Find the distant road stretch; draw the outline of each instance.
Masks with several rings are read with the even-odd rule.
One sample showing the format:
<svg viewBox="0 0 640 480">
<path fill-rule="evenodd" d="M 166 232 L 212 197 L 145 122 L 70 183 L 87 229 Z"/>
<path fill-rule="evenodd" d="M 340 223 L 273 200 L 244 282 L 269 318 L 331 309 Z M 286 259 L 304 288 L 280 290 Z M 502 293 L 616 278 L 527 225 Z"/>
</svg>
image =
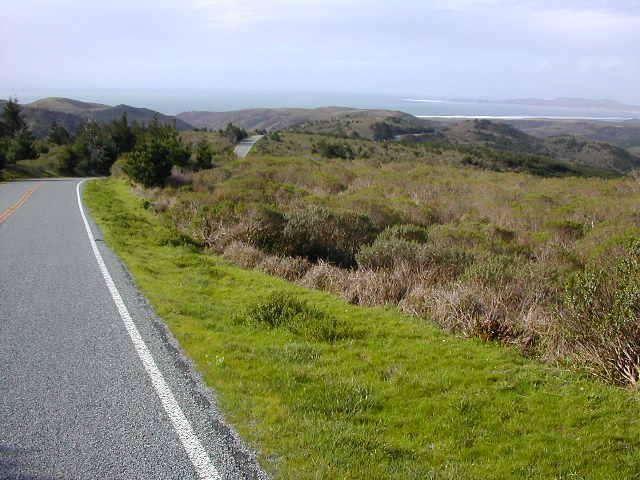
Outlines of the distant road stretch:
<svg viewBox="0 0 640 480">
<path fill-rule="evenodd" d="M 81 188 L 77 179 L 0 183 L 0 478 L 42 480 L 65 479 L 266 479 L 252 455 L 222 420 L 210 393 L 194 372 L 161 320 L 157 318 L 116 256 L 104 244 L 101 234 L 78 199 Z"/>
<path fill-rule="evenodd" d="M 255 135 L 247 138 L 238 143 L 234 150 L 236 155 L 241 158 L 245 158 L 248 154 L 252 148 L 264 135 Z"/>
</svg>

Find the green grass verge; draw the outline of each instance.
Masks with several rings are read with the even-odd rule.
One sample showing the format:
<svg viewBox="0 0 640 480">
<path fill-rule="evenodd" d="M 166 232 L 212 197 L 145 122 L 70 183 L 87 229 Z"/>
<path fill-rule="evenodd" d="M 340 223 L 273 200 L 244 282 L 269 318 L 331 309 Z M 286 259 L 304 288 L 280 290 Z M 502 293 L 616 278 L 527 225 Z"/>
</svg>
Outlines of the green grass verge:
<svg viewBox="0 0 640 480">
<path fill-rule="evenodd" d="M 503 479 L 507 478 L 602 479 L 638 478 L 640 474 L 640 410 L 636 395 L 598 383 L 580 375 L 534 362 L 503 346 L 456 338 L 427 323 L 387 309 L 355 307 L 323 292 L 304 289 L 258 272 L 242 270 L 185 242 L 173 230 L 147 209 L 122 181 L 110 180 L 87 183 L 85 201 L 104 232 L 106 241 L 124 260 L 140 287 L 199 368 L 206 382 L 217 391 L 220 407 L 247 442 L 259 451 L 262 465 L 279 478 L 363 478 Z M 331 341 L 290 328 L 264 328 L 262 304 L 276 291 L 303 301 L 282 307 L 296 318 L 330 317 L 359 333 Z M 237 321 L 244 313 L 256 321 Z"/>
</svg>

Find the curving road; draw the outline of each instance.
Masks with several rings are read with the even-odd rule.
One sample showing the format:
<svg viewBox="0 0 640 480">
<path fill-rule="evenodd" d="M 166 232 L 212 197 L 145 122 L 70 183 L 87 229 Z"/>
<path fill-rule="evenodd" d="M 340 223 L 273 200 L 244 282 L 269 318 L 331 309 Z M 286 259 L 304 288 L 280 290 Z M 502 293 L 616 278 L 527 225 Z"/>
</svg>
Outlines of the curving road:
<svg viewBox="0 0 640 480">
<path fill-rule="evenodd" d="M 0 183 L 0 478 L 30 480 L 75 479 L 213 479 L 266 478 L 253 456 L 217 411 L 211 392 L 206 388 L 162 322 L 155 315 L 116 256 L 102 243 L 100 232 L 90 218 L 84 220 L 77 190 L 78 179 Z"/>
<path fill-rule="evenodd" d="M 245 158 L 249 153 L 253 147 L 264 135 L 253 135 L 239 142 L 236 146 L 234 151 L 237 156 L 241 158 Z"/>
</svg>

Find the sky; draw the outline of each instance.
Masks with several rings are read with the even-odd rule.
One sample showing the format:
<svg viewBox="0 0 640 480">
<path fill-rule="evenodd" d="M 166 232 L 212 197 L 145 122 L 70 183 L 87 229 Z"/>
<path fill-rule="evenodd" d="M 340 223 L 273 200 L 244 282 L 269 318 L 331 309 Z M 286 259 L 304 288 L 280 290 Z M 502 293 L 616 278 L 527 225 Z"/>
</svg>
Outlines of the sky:
<svg viewBox="0 0 640 480">
<path fill-rule="evenodd" d="M 431 98 L 470 97 L 480 98 L 565 97 L 604 98 L 640 104 L 640 0 L 445 0 L 99 0 L 0 0 L 3 12 L 0 33 L 0 89 L 45 88 L 206 88 L 260 91 L 308 91 L 392 94 Z"/>
</svg>

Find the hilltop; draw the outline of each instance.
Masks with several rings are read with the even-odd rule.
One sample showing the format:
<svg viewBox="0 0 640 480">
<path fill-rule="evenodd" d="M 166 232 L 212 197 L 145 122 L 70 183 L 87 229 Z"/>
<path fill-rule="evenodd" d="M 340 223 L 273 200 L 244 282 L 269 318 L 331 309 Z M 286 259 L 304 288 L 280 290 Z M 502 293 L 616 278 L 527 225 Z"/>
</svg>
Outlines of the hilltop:
<svg viewBox="0 0 640 480">
<path fill-rule="evenodd" d="M 623 173 L 640 167 L 640 157 L 631 153 L 626 149 L 601 141 L 593 141 L 566 134 L 541 138 L 528 134 L 510 124 L 485 120 L 470 120 L 442 126 L 435 133 L 437 141 L 458 145 L 483 145 L 499 150 L 547 156 L 559 160 L 575 164 L 612 170 Z M 433 139 L 433 134 L 422 138 Z"/>
<path fill-rule="evenodd" d="M 262 129 L 270 131 L 284 130 L 293 128 L 313 133 L 336 134 L 340 136 L 353 136 L 354 132 L 360 136 L 370 139 L 373 135 L 372 124 L 383 121 L 389 121 L 412 131 L 421 131 L 430 123 L 408 114 L 399 111 L 383 110 L 370 110 L 341 107 L 324 107 L 315 109 L 293 108 L 270 108 L 252 109 L 223 112 L 208 112 L 204 111 L 186 112 L 177 115 L 178 118 L 196 127 L 217 130 L 223 128 L 229 123 L 251 130 Z"/>
<path fill-rule="evenodd" d="M 100 123 L 107 123 L 126 114 L 129 121 L 147 124 L 156 116 L 161 123 L 168 124 L 174 124 L 178 130 L 189 130 L 194 127 L 184 121 L 146 108 L 142 108 L 125 105 L 112 106 L 96 103 L 85 102 L 67 98 L 51 97 L 38 100 L 28 104 L 22 105 L 22 111 L 25 121 L 36 137 L 40 138 L 46 136 L 50 126 L 54 121 L 63 126 L 70 132 L 75 134 L 81 126 L 89 120 L 93 120 Z M 0 107 L 6 102 L 0 99 Z"/>
</svg>

